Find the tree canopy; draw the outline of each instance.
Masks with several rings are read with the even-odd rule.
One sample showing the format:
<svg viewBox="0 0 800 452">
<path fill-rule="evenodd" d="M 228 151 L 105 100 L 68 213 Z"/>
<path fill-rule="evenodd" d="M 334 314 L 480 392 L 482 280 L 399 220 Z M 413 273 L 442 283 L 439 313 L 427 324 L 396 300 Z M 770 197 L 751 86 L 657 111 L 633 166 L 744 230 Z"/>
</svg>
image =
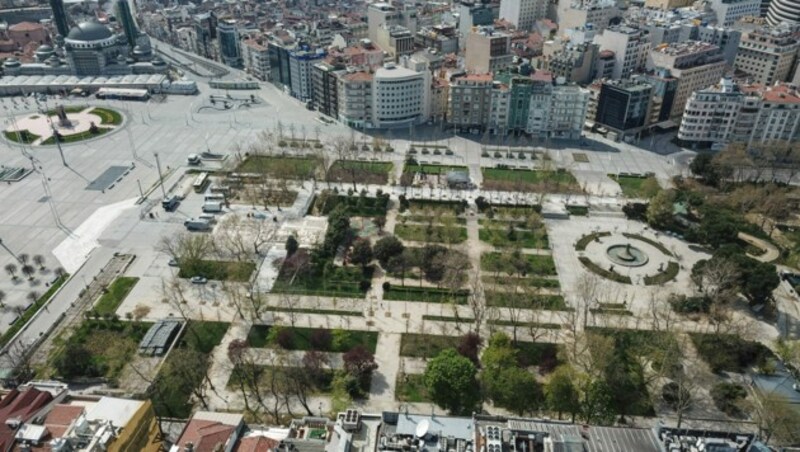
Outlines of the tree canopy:
<svg viewBox="0 0 800 452">
<path fill-rule="evenodd" d="M 447 409 L 450 413 L 460 415 L 468 415 L 479 405 L 480 397 L 480 388 L 476 379 L 477 368 L 469 359 L 459 354 L 453 349 L 447 349 L 428 362 L 424 377 L 425 384 L 432 401 L 442 408 Z"/>
</svg>

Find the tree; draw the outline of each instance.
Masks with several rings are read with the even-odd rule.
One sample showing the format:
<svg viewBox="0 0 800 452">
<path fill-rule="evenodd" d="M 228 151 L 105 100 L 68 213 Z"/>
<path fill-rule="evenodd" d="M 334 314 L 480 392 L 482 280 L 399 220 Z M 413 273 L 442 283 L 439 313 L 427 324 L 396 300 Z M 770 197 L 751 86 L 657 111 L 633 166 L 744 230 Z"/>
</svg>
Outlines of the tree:
<svg viewBox="0 0 800 452">
<path fill-rule="evenodd" d="M 309 342 L 313 350 L 317 350 L 324 351 L 329 350 L 332 342 L 332 336 L 330 330 L 326 329 L 320 328 L 313 330 L 309 339 Z"/>
<path fill-rule="evenodd" d="M 16 265 L 12 263 L 10 263 L 5 265 L 5 270 L 12 278 L 12 280 L 16 280 L 17 278 L 16 274 L 17 270 L 18 270 Z"/>
<path fill-rule="evenodd" d="M 457 349 L 457 352 L 462 356 L 468 358 L 475 366 L 479 365 L 479 354 L 482 341 L 480 335 L 475 332 L 471 331 L 460 337 Z"/>
<path fill-rule="evenodd" d="M 391 258 L 401 255 L 405 248 L 401 241 L 394 236 L 387 236 L 378 240 L 375 245 L 373 251 L 375 257 L 380 263 L 382 267 L 386 267 Z"/>
<path fill-rule="evenodd" d="M 558 418 L 561 419 L 563 413 L 569 413 L 574 423 L 576 415 L 580 409 L 580 394 L 577 386 L 575 382 L 575 371 L 567 365 L 562 365 L 555 370 L 551 375 L 544 389 L 546 403 L 549 409 L 558 413 Z"/>
<path fill-rule="evenodd" d="M 77 377 L 94 377 L 102 375 L 101 369 L 96 366 L 92 359 L 92 354 L 82 345 L 74 342 L 68 341 L 62 352 L 55 357 L 54 364 L 55 368 L 63 378 L 70 379 Z"/>
<path fill-rule="evenodd" d="M 23 253 L 19 255 L 18 259 L 21 264 L 25 265 L 28 263 L 29 259 L 29 255 L 25 253 Z"/>
<path fill-rule="evenodd" d="M 371 379 L 372 373 L 379 367 L 375 361 L 373 354 L 363 347 L 359 345 L 350 350 L 343 355 L 344 367 L 347 373 L 356 379 L 362 388 L 368 387 Z"/>
<path fill-rule="evenodd" d="M 208 408 L 206 392 L 206 387 L 202 383 L 208 379 L 206 363 L 209 357 L 201 352 L 190 347 L 177 347 L 170 352 L 169 358 L 164 362 L 158 378 L 164 378 L 163 384 L 169 388 L 190 388 L 193 396 L 200 402 L 204 409 Z"/>
<path fill-rule="evenodd" d="M 484 351 L 481 357 L 482 368 L 481 381 L 484 395 L 493 401 L 495 405 L 506 408 L 520 414 L 534 409 L 541 402 L 541 389 L 531 374 L 524 369 L 518 367 L 517 351 L 513 347 L 510 338 L 503 333 L 496 333 L 490 339 L 488 346 Z"/>
<path fill-rule="evenodd" d="M 5 292 L 1 290 L 0 291 L 0 308 L 4 308 L 5 306 L 4 302 L 7 296 Z"/>
<path fill-rule="evenodd" d="M 651 226 L 662 228 L 668 225 L 672 218 L 673 212 L 673 205 L 675 201 L 675 192 L 672 190 L 663 190 L 656 195 L 651 201 L 647 209 L 646 217 L 648 222 Z"/>
<path fill-rule="evenodd" d="M 385 216 L 375 216 L 372 221 L 373 223 L 377 228 L 379 232 L 382 232 L 387 220 Z"/>
<path fill-rule="evenodd" d="M 40 296 L 38 292 L 36 291 L 32 291 L 27 294 L 27 299 L 32 303 L 36 303 L 38 300 Z"/>
<path fill-rule="evenodd" d="M 476 367 L 468 358 L 462 356 L 452 349 L 446 349 L 429 361 L 424 374 L 424 382 L 432 401 L 442 408 L 455 415 L 469 415 L 478 407 L 480 398 L 480 389 L 476 379 Z"/>
<path fill-rule="evenodd" d="M 778 275 L 774 264 L 761 262 L 745 257 L 748 262 L 748 270 L 743 273 L 744 279 L 742 289 L 746 297 L 753 303 L 763 303 L 772 298 L 772 292 L 777 288 L 780 283 L 780 279 Z"/>
<path fill-rule="evenodd" d="M 33 256 L 33 260 L 34 264 L 40 268 L 40 270 L 44 270 L 45 269 L 44 262 L 45 264 L 45 259 L 42 255 L 38 254 L 37 254 Z"/>
<path fill-rule="evenodd" d="M 287 257 L 293 256 L 295 252 L 299 249 L 299 245 L 297 241 L 293 235 L 289 235 L 286 241 L 285 248 L 287 252 Z"/>
<path fill-rule="evenodd" d="M 35 273 L 35 269 L 32 265 L 26 264 L 22 266 L 21 270 L 24 275 L 30 280 L 32 280 Z"/>
<path fill-rule="evenodd" d="M 350 258 L 351 262 L 362 267 L 362 269 L 366 269 L 366 268 L 373 258 L 373 251 L 370 243 L 368 239 L 360 239 L 355 242 L 351 251 Z"/>
<path fill-rule="evenodd" d="M 612 406 L 612 399 L 609 387 L 603 379 L 592 379 L 587 381 L 582 385 L 581 410 L 581 417 L 583 421 L 589 424 L 609 425 L 613 423 L 615 417 Z"/>
<path fill-rule="evenodd" d="M 762 437 L 767 444 L 790 446 L 800 443 L 800 429 L 797 428 L 800 423 L 800 415 L 787 399 L 779 395 L 764 395 L 758 390 L 754 390 L 755 398 L 752 412 Z"/>
<path fill-rule="evenodd" d="M 709 153 L 700 153 L 695 156 L 690 165 L 691 172 L 696 176 L 702 179 L 707 185 L 716 186 L 719 179 L 719 175 L 717 167 L 713 164 L 713 154 Z"/>
</svg>

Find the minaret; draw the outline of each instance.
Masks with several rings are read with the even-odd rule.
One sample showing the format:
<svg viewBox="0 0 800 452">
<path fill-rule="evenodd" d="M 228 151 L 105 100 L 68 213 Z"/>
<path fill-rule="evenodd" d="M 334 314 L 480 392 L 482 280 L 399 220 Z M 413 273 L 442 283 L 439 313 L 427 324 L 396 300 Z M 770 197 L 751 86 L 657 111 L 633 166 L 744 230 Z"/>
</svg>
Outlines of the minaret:
<svg viewBox="0 0 800 452">
<path fill-rule="evenodd" d="M 68 21 L 64 5 L 63 0 L 49 0 L 53 15 L 53 19 L 57 30 L 59 35 L 66 37 L 69 32 L 69 28 Z"/>
<path fill-rule="evenodd" d="M 121 25 L 129 45 L 132 48 L 136 46 L 136 39 L 138 35 L 138 30 L 135 23 L 128 0 L 117 0 L 115 6 L 115 13 L 117 20 Z"/>
</svg>

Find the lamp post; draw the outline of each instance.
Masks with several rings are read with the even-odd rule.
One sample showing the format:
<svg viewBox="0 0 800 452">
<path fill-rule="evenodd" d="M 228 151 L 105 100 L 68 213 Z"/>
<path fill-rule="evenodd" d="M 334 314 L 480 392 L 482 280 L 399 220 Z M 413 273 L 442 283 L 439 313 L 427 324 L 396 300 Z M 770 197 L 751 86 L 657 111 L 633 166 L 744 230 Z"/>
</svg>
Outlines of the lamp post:
<svg viewBox="0 0 800 452">
<path fill-rule="evenodd" d="M 153 154 L 155 158 L 159 177 L 159 182 L 162 192 L 163 198 L 166 198 L 166 193 L 163 184 L 163 178 L 160 163 L 159 157 L 157 152 L 154 152 Z"/>
</svg>

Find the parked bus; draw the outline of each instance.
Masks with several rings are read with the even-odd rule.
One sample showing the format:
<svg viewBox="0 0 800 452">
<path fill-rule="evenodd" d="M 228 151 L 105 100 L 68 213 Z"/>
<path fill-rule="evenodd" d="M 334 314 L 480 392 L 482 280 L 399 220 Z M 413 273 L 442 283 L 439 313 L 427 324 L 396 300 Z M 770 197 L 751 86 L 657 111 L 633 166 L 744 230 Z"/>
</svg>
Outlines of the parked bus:
<svg viewBox="0 0 800 452">
<path fill-rule="evenodd" d="M 207 172 L 203 172 L 198 175 L 193 184 L 193 188 L 196 193 L 200 193 L 204 191 L 208 185 L 210 181 L 209 177 Z"/>
</svg>

